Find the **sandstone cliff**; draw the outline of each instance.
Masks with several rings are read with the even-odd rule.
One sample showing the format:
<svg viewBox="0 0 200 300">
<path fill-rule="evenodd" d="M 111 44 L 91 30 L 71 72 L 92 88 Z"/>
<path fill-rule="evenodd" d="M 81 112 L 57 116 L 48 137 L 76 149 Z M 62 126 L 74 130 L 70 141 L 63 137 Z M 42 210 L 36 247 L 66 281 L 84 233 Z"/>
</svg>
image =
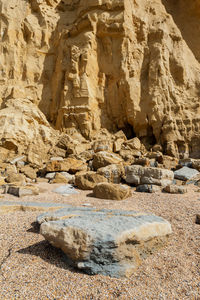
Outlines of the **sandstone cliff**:
<svg viewBox="0 0 200 300">
<path fill-rule="evenodd" d="M 0 0 L 0 28 L 1 38 L 0 69 L 0 95 L 1 107 L 5 110 L 6 103 L 12 99 L 13 109 L 18 102 L 37 107 L 42 111 L 53 128 L 74 135 L 77 131 L 87 139 L 92 139 L 102 127 L 113 133 L 122 128 L 129 137 L 138 136 L 145 145 L 161 144 L 167 154 L 175 156 L 185 156 L 200 157 L 200 27 L 200 4 L 198 0 L 187 1 L 183 0 L 176 1 L 170 0 L 59 0 Z M 5 131 L 0 130 L 1 138 L 1 144 L 5 145 L 6 136 Z M 27 142 L 26 129 L 22 134 Z M 9 117 L 15 123 L 16 118 Z M 6 115 L 10 115 L 7 107 Z M 32 126 L 38 126 L 36 121 Z M 51 129 L 53 135 L 57 134 Z M 40 130 L 37 130 L 37 138 Z"/>
</svg>

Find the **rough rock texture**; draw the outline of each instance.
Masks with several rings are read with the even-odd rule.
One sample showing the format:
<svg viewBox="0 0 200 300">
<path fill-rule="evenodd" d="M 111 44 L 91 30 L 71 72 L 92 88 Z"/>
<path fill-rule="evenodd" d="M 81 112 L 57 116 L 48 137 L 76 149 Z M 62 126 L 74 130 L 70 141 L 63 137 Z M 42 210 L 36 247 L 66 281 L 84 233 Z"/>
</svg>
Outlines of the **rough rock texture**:
<svg viewBox="0 0 200 300">
<path fill-rule="evenodd" d="M 119 200 L 123 200 L 131 196 L 132 195 L 130 187 L 126 185 L 109 183 L 99 183 L 94 187 L 93 192 L 94 197 L 102 199 Z"/>
<path fill-rule="evenodd" d="M 191 180 L 196 177 L 200 173 L 196 170 L 191 168 L 185 167 L 182 168 L 174 172 L 174 175 L 175 179 L 184 180 L 184 181 Z"/>
<path fill-rule="evenodd" d="M 41 224 L 40 233 L 54 246 L 62 249 L 65 254 L 73 261 L 76 267 L 90 274 L 100 274 L 107 275 L 114 277 L 130 276 L 141 262 L 141 260 L 155 251 L 165 243 L 168 235 L 172 233 L 170 223 L 159 217 L 131 211 L 103 210 L 94 210 L 86 208 L 73 208 L 63 209 L 56 212 L 44 214 L 38 217 L 37 221 Z"/>
<path fill-rule="evenodd" d="M 169 185 L 165 187 L 164 190 L 165 192 L 173 194 L 182 194 L 187 193 L 187 187 L 185 186 L 171 185 Z"/>
<path fill-rule="evenodd" d="M 143 167 L 139 165 L 131 165 L 133 166 L 128 166 L 125 168 L 126 178 L 127 179 L 125 179 L 127 183 L 137 185 L 135 186 L 142 184 L 152 184 L 161 186 L 165 186 L 171 184 L 174 178 L 174 174 L 172 171 L 164 169 L 159 168 L 147 167 Z"/>
<path fill-rule="evenodd" d="M 84 190 L 93 190 L 96 184 L 103 182 L 107 182 L 107 179 L 103 176 L 91 171 L 90 172 L 82 173 L 84 174 L 79 174 L 75 176 L 75 184 L 77 187 L 78 188 Z"/>
<path fill-rule="evenodd" d="M 33 133 L 37 135 L 34 142 L 41 141 L 43 146 L 44 139 L 50 140 L 51 131 L 44 119 L 34 117 L 28 120 L 36 120 L 26 132 L 28 124 L 23 111 L 20 118 L 13 115 L 14 124 L 20 126 L 22 133 L 16 140 L 15 125 L 9 125 L 9 135 L 4 126 L 11 118 L 7 113 L 6 105 L 11 99 L 9 111 L 14 112 L 17 104 L 23 102 L 26 107 L 34 108 L 31 114 L 35 114 L 37 105 L 52 125 L 57 129 L 73 134 L 77 131 L 87 138 L 94 137 L 100 128 L 106 128 L 112 133 L 122 128 L 130 138 L 136 136 L 148 145 L 161 144 L 168 155 L 185 157 L 190 156 L 199 157 L 200 135 L 200 106 L 199 102 L 200 72 L 200 31 L 199 27 L 200 11 L 199 1 L 145 0 L 67 0 L 63 1 L 57 0 L 0 0 L 0 27 L 1 39 L 0 68 L 0 102 L 1 106 L 0 121 L 5 132 L 0 132 L 3 139 L 1 143 L 13 149 L 27 149 Z"/>
</svg>

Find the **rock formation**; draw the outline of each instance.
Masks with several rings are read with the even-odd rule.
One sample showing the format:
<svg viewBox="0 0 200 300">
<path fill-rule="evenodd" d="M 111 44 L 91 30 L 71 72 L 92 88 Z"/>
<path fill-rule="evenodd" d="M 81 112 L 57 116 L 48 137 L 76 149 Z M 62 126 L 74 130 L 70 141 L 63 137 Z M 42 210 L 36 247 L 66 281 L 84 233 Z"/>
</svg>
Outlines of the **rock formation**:
<svg viewBox="0 0 200 300">
<path fill-rule="evenodd" d="M 200 51 L 199 42 L 200 30 L 198 25 L 200 20 L 200 1 L 143 0 L 35 0 L 0 0 L 0 22 L 1 42 L 0 65 L 0 99 L 2 110 L 11 99 L 13 107 L 24 101 L 27 106 L 27 101 L 42 111 L 53 128 L 72 135 L 77 132 L 87 139 L 92 139 L 101 128 L 105 128 L 113 134 L 122 128 L 129 139 L 136 136 L 148 147 L 157 143 L 163 146 L 164 150 L 168 155 L 186 157 L 199 157 L 200 137 Z M 7 139 L 1 129 L 1 142 L 6 146 Z M 28 147 L 25 141 L 23 147 Z"/>
</svg>

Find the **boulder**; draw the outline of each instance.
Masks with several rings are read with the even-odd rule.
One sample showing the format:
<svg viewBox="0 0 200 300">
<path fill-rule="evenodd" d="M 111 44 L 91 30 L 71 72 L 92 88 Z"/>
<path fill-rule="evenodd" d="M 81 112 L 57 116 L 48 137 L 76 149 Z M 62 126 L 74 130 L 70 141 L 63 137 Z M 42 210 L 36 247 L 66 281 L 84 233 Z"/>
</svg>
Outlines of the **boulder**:
<svg viewBox="0 0 200 300">
<path fill-rule="evenodd" d="M 128 140 L 125 142 L 124 141 L 124 145 L 128 147 L 130 149 L 136 150 L 140 150 L 141 148 L 141 143 L 139 139 L 140 138 L 135 137 L 135 138 Z"/>
<path fill-rule="evenodd" d="M 51 183 L 69 183 L 69 179 L 65 177 L 65 176 L 58 172 L 54 175 L 56 176 L 51 180 Z"/>
<path fill-rule="evenodd" d="M 129 276 L 133 274 L 138 266 L 141 264 L 142 260 L 158 250 L 166 244 L 169 236 L 172 232 L 171 226 L 169 222 L 160 217 L 148 214 L 140 213 L 133 211 L 107 210 L 97 210 L 85 207 L 71 207 L 56 211 L 43 214 L 37 217 L 37 221 L 40 225 L 40 232 L 44 237 L 48 241 L 54 246 L 61 249 L 66 254 L 68 262 L 70 259 L 74 266 L 88 274 L 100 274 L 113 277 L 120 277 Z"/>
<path fill-rule="evenodd" d="M 24 173 L 28 178 L 32 179 L 36 179 L 37 177 L 37 172 L 38 170 L 33 168 L 28 165 L 25 166 L 20 169 L 21 173 Z"/>
<path fill-rule="evenodd" d="M 196 169 L 196 170 L 200 171 L 200 159 L 196 160 L 195 159 L 192 163 L 192 168 Z"/>
<path fill-rule="evenodd" d="M 94 169 L 96 170 L 102 167 L 105 167 L 112 164 L 119 164 L 123 162 L 122 158 L 116 154 L 104 151 L 100 151 L 100 152 L 94 154 L 93 165 Z"/>
<path fill-rule="evenodd" d="M 196 176 L 200 174 L 197 170 L 190 168 L 189 168 L 185 166 L 180 169 L 175 171 L 174 174 L 175 179 L 177 179 L 185 181 L 193 179 Z"/>
<path fill-rule="evenodd" d="M 182 194 L 187 193 L 187 187 L 185 186 L 173 185 L 169 185 L 165 187 L 164 190 L 165 192 L 173 194 Z"/>
<path fill-rule="evenodd" d="M 79 171 L 85 171 L 87 170 L 87 166 L 83 161 L 75 159 L 76 158 L 66 158 L 68 159 L 58 160 L 49 161 L 46 166 L 46 172 L 52 172 L 71 171 L 69 172 L 75 173 Z"/>
<path fill-rule="evenodd" d="M 127 166 L 125 167 L 126 179 L 125 179 L 127 183 L 135 185 L 146 184 L 151 184 L 155 185 L 164 186 L 171 184 L 174 178 L 174 175 L 172 171 L 164 169 L 158 168 L 148 167 L 144 167 L 136 165 L 131 165 L 133 166 Z"/>
<path fill-rule="evenodd" d="M 108 182 L 111 182 L 117 184 L 121 182 L 121 180 L 125 173 L 124 166 L 121 164 L 112 164 L 105 167 L 97 169 L 97 173 L 107 178 Z"/>
<path fill-rule="evenodd" d="M 138 192 L 149 193 L 153 193 L 160 192 L 161 190 L 161 188 L 159 186 L 155 185 L 148 184 L 145 184 L 137 186 L 136 191 Z"/>
<path fill-rule="evenodd" d="M 94 152 L 98 152 L 102 151 L 111 152 L 113 151 L 113 143 L 112 141 L 104 140 L 98 140 L 94 142 L 92 147 L 94 151 Z"/>
<path fill-rule="evenodd" d="M 24 174 L 14 173 L 10 172 L 6 178 L 5 179 L 6 182 L 9 183 L 17 183 L 21 185 L 25 185 L 26 181 L 26 178 Z"/>
<path fill-rule="evenodd" d="M 94 197 L 102 199 L 119 200 L 123 200 L 127 198 L 132 196 L 131 190 L 129 186 L 120 184 L 106 183 L 99 183 L 94 187 L 93 192 Z"/>
<path fill-rule="evenodd" d="M 79 189 L 86 190 L 92 190 L 95 186 L 97 183 L 106 182 L 107 182 L 107 179 L 103 176 L 94 172 L 90 171 L 88 172 L 76 175 L 75 178 L 75 184 Z"/>
<path fill-rule="evenodd" d="M 7 192 L 9 194 L 11 194 L 18 197 L 28 196 L 37 195 L 39 194 L 39 189 L 37 187 L 31 186 L 18 186 L 12 185 L 8 187 Z"/>
<path fill-rule="evenodd" d="M 177 166 L 179 162 L 179 160 L 177 158 L 168 156 L 166 155 L 162 155 L 164 156 L 161 156 L 158 158 L 158 162 L 163 165 L 163 168 L 171 170 L 171 169 L 175 169 Z"/>
</svg>

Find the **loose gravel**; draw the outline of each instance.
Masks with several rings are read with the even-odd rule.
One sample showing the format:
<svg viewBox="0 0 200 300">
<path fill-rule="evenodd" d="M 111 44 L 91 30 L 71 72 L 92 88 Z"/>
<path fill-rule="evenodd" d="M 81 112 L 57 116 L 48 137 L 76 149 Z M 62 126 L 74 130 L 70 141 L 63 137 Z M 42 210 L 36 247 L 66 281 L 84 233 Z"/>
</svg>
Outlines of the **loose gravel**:
<svg viewBox="0 0 200 300">
<path fill-rule="evenodd" d="M 0 299 L 5 300 L 20 299 L 37 300 L 49 299 L 53 300 L 76 299 L 80 300 L 103 299 L 163 300 L 182 300 L 187 299 L 200 300 L 200 225 L 195 224 L 195 215 L 200 212 L 200 194 L 193 186 L 189 186 L 189 193 L 182 195 L 174 195 L 161 193 L 155 194 L 133 193 L 132 197 L 123 201 L 101 200 L 88 196 L 89 192 L 81 191 L 76 195 L 64 196 L 55 194 L 51 190 L 59 185 L 39 184 L 41 192 L 38 196 L 26 197 L 19 199 L 10 195 L 2 195 L 0 200 L 17 201 L 51 202 L 71 204 L 75 206 L 89 205 L 99 208 L 127 209 L 153 213 L 166 219 L 172 224 L 173 232 L 169 240 L 168 245 L 157 253 L 147 258 L 134 274 L 129 278 L 116 279 L 99 275 L 91 276 L 78 272 L 68 265 L 62 251 L 51 246 L 38 232 L 38 227 L 34 222 L 40 211 L 26 212 L 19 211 L 0 214 Z"/>
</svg>

